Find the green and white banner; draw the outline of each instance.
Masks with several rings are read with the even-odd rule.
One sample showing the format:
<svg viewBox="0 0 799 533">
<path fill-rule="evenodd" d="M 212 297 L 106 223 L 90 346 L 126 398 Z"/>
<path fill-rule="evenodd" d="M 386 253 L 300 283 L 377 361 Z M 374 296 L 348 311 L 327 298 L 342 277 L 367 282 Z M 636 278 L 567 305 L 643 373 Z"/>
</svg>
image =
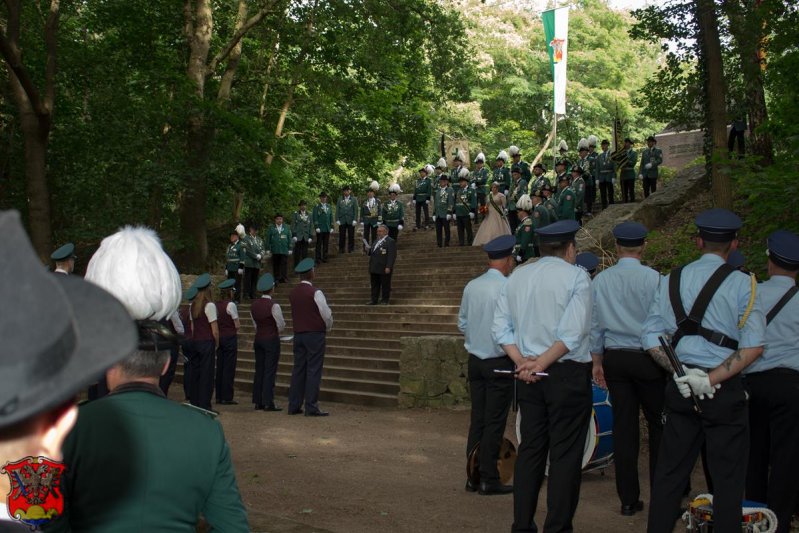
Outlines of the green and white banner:
<svg viewBox="0 0 799 533">
<path fill-rule="evenodd" d="M 554 84 L 554 103 L 553 107 L 554 113 L 562 115 L 566 113 L 566 105 L 567 58 L 568 38 L 568 6 L 543 12 L 542 17 Z"/>
</svg>

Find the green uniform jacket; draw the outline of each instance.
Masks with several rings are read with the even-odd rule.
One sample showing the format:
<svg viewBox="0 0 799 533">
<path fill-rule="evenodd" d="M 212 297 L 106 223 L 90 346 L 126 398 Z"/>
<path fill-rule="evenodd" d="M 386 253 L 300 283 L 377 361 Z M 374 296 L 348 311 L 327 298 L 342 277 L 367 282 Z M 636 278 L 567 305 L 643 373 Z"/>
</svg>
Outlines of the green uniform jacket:
<svg viewBox="0 0 799 533">
<path fill-rule="evenodd" d="M 517 228 L 515 236 L 516 238 L 516 246 L 514 251 L 518 261 L 519 258 L 521 263 L 534 256 L 534 244 L 533 240 L 534 232 L 533 224 L 531 218 L 528 216 L 523 219 Z"/>
<path fill-rule="evenodd" d="M 306 241 L 312 237 L 312 219 L 311 214 L 307 212 L 296 211 L 292 216 L 291 229 L 292 237 L 295 237 L 299 240 L 306 240 Z"/>
<path fill-rule="evenodd" d="M 527 181 L 523 178 L 521 178 L 517 181 L 512 183 L 509 196 L 508 197 L 507 209 L 510 211 L 516 211 L 516 203 L 522 195 L 527 193 L 528 188 L 527 185 Z"/>
<path fill-rule="evenodd" d="M 528 182 L 532 179 L 532 175 L 529 163 L 525 161 L 520 159 L 519 163 L 515 163 L 511 162 L 510 166 L 512 167 L 514 164 L 518 164 L 520 166 L 521 174 L 521 178 Z"/>
<path fill-rule="evenodd" d="M 247 234 L 242 240 L 242 248 L 245 254 L 244 262 L 244 266 L 250 268 L 260 268 L 261 264 L 257 257 L 259 255 L 263 256 L 265 252 L 265 249 L 263 241 L 260 237 Z"/>
<path fill-rule="evenodd" d="M 635 168 L 637 161 L 637 152 L 632 148 L 627 151 L 627 160 L 625 164 L 621 166 L 620 175 L 620 180 L 631 180 L 636 179 Z"/>
<path fill-rule="evenodd" d="M 578 159 L 575 164 L 578 167 L 584 172 L 582 176 L 587 186 L 593 186 L 594 184 L 593 178 L 591 172 L 591 162 L 589 157 Z"/>
<path fill-rule="evenodd" d="M 424 179 L 420 178 L 416 180 L 415 188 L 414 193 L 414 198 L 418 204 L 430 200 L 432 193 L 432 182 L 430 178 L 426 176 Z"/>
<path fill-rule="evenodd" d="M 641 161 L 639 170 L 639 174 L 643 175 L 644 178 L 658 178 L 658 168 L 662 163 L 662 150 L 658 148 L 654 147 L 651 149 L 647 147 L 641 153 Z M 648 164 L 653 165 L 649 170 L 644 167 Z"/>
<path fill-rule="evenodd" d="M 546 200 L 543 204 L 546 209 L 549 216 L 550 223 L 558 221 L 558 205 L 554 198 L 550 196 L 550 198 Z"/>
<path fill-rule="evenodd" d="M 229 272 L 235 272 L 240 268 L 244 268 L 245 258 L 245 254 L 240 240 L 228 246 L 226 257 L 226 270 Z"/>
<path fill-rule="evenodd" d="M 533 224 L 534 229 L 542 228 L 548 225 L 552 222 L 550 219 L 550 214 L 549 212 L 543 203 L 540 203 L 534 207 L 531 217 Z"/>
<path fill-rule="evenodd" d="M 486 186 L 488 179 L 488 169 L 484 167 L 480 169 L 472 171 L 470 177 L 470 185 L 473 184 L 475 185 L 476 192 L 481 195 L 486 194 Z"/>
<path fill-rule="evenodd" d="M 391 228 L 395 228 L 400 225 L 404 225 L 404 206 L 401 202 L 396 200 L 394 201 L 389 200 L 383 204 L 382 208 L 383 222 L 385 225 Z"/>
<path fill-rule="evenodd" d="M 598 183 L 612 183 L 615 177 L 615 164 L 610 157 L 611 153 L 609 150 L 599 154 L 597 157 L 596 169 L 597 179 Z"/>
<path fill-rule="evenodd" d="M 569 187 L 565 187 L 560 193 L 557 200 L 558 208 L 557 215 L 559 220 L 575 220 L 575 214 L 576 196 L 574 191 Z"/>
<path fill-rule="evenodd" d="M 585 191 L 586 183 L 583 177 L 579 177 L 574 179 L 570 185 L 570 188 L 574 191 L 575 195 L 575 205 L 578 210 L 582 210 L 583 203 L 585 195 Z"/>
<path fill-rule="evenodd" d="M 597 162 L 599 154 L 595 151 L 591 151 L 587 157 L 589 164 L 589 170 L 592 181 L 591 184 L 595 186 L 598 181 L 598 169 Z"/>
<path fill-rule="evenodd" d="M 358 220 L 358 200 L 352 195 L 347 198 L 342 197 L 338 200 L 336 208 L 336 221 L 342 225 L 351 225 Z"/>
<path fill-rule="evenodd" d="M 465 168 L 461 165 L 452 169 L 449 171 L 450 185 L 454 187 L 458 182 L 459 177 L 459 173 L 462 168 Z"/>
<path fill-rule="evenodd" d="M 477 195 L 475 190 L 471 188 L 468 184 L 465 188 L 458 187 L 454 189 L 454 210 L 456 216 L 469 216 L 469 213 L 476 209 L 477 205 Z"/>
<path fill-rule="evenodd" d="M 287 255 L 290 249 L 292 236 L 290 228 L 285 224 L 283 224 L 279 231 L 277 226 L 273 225 L 268 229 L 267 244 L 268 250 L 270 250 L 272 254 Z"/>
<path fill-rule="evenodd" d="M 454 192 L 452 187 L 448 186 L 444 188 L 439 187 L 435 189 L 434 196 L 433 211 L 433 215 L 439 218 L 445 218 L 448 214 L 452 214 L 454 207 Z"/>
<path fill-rule="evenodd" d="M 549 178 L 545 174 L 541 174 L 539 177 L 535 178 L 535 181 L 528 188 L 531 195 L 542 188 L 545 185 L 551 185 Z"/>
<path fill-rule="evenodd" d="M 47 531 L 72 531 L 86 533 L 123 533 L 164 531 L 194 533 L 198 517 L 201 513 L 215 532 L 249 532 L 246 512 L 241 499 L 222 426 L 215 420 L 199 411 L 164 398 L 157 386 L 141 383 L 129 383 L 121 386 L 108 396 L 81 406 L 77 423 L 63 446 L 65 470 L 61 486 L 65 499 L 64 513 Z"/>
<path fill-rule="evenodd" d="M 330 233 L 333 227 L 333 218 L 332 207 L 328 203 L 322 204 L 321 202 L 313 207 L 312 215 L 314 231 L 318 230 L 322 233 Z"/>
<path fill-rule="evenodd" d="M 382 221 L 382 209 L 380 200 L 374 197 L 374 204 L 371 210 L 368 207 L 368 197 L 362 205 L 360 210 L 361 216 L 361 222 L 366 226 L 377 227 Z"/>
<path fill-rule="evenodd" d="M 510 189 L 512 178 L 510 171 L 506 166 L 500 167 L 502 168 L 496 167 L 493 170 L 493 181 L 500 183 L 499 193 L 500 192 L 504 193 Z"/>
</svg>

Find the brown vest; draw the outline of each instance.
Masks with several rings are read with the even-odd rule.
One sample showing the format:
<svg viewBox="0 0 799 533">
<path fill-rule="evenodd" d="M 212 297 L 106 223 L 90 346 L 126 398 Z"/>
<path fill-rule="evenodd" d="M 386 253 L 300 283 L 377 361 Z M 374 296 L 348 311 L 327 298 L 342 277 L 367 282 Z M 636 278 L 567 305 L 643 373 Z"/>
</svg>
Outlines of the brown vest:
<svg viewBox="0 0 799 533">
<path fill-rule="evenodd" d="M 227 313 L 227 305 L 231 302 L 227 301 L 219 301 L 215 303 L 217 310 L 217 320 L 220 338 L 236 336 L 237 332 L 233 318 Z"/>
<path fill-rule="evenodd" d="M 192 325 L 192 339 L 195 341 L 213 341 L 213 336 L 210 324 L 204 310 L 200 313 L 199 317 L 191 319 Z M 191 307 L 193 307 L 197 303 L 192 301 Z M 191 308 L 190 309 L 191 314 Z"/>
<path fill-rule="evenodd" d="M 275 304 L 271 298 L 260 298 L 252 302 L 251 307 L 251 314 L 256 324 L 257 328 L 255 338 L 258 340 L 272 340 L 278 337 L 278 330 L 276 322 L 272 314 L 272 306 Z"/>
<path fill-rule="evenodd" d="M 319 332 L 326 332 L 326 326 L 314 299 L 314 295 L 318 289 L 306 283 L 300 283 L 289 293 L 289 299 L 291 306 L 294 333 Z"/>
</svg>

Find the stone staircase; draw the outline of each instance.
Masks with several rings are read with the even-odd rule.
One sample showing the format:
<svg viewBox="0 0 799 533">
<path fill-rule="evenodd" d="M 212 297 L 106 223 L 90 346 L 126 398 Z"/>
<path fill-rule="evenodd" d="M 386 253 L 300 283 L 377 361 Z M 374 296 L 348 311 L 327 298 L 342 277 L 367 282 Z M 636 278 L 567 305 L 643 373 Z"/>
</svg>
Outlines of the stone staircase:
<svg viewBox="0 0 799 533">
<path fill-rule="evenodd" d="M 457 316 L 463 289 L 467 282 L 484 271 L 487 265 L 485 254 L 480 247 L 459 247 L 437 248 L 434 231 L 411 232 L 406 230 L 400 236 L 398 242 L 398 257 L 392 282 L 391 305 L 367 306 L 370 295 L 367 257 L 357 251 L 352 254 L 336 254 L 337 234 L 332 235 L 330 261 L 317 267 L 314 284 L 323 290 L 333 313 L 334 323 L 332 331 L 328 333 L 320 400 L 377 406 L 396 406 L 399 390 L 400 338 L 410 336 L 441 335 L 460 335 L 457 326 Z M 240 331 L 236 384 L 238 391 L 251 391 L 255 364 L 252 342 L 254 330 L 249 313 L 249 303 L 241 302 L 242 327 Z M 287 396 L 293 358 L 291 343 L 283 343 L 277 378 L 276 394 L 283 405 Z M 287 321 L 286 335 L 291 334 L 291 314 L 287 296 L 293 283 L 276 289 L 275 299 L 281 306 Z M 239 401 L 249 401 L 239 393 Z"/>
</svg>

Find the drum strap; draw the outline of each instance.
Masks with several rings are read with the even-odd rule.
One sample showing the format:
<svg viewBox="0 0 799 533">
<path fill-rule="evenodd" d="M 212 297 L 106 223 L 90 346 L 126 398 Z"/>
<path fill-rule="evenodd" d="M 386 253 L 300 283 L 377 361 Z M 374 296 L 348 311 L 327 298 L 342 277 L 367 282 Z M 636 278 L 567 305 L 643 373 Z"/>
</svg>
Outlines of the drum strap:
<svg viewBox="0 0 799 533">
<path fill-rule="evenodd" d="M 766 317 L 766 325 L 770 324 L 777 315 L 783 308 L 799 291 L 799 287 L 795 286 L 788 290 L 769 312 Z"/>
<path fill-rule="evenodd" d="M 697 335 L 716 345 L 736 351 L 738 347 L 738 341 L 730 338 L 719 332 L 703 327 L 701 324 L 710 302 L 720 286 L 727 277 L 735 271 L 733 267 L 725 263 L 720 266 L 709 279 L 701 290 L 688 315 L 686 315 L 680 293 L 680 286 L 682 266 L 672 270 L 669 282 L 669 298 L 675 317 L 677 325 L 677 330 L 672 338 L 672 345 L 675 349 L 683 336 Z"/>
</svg>

